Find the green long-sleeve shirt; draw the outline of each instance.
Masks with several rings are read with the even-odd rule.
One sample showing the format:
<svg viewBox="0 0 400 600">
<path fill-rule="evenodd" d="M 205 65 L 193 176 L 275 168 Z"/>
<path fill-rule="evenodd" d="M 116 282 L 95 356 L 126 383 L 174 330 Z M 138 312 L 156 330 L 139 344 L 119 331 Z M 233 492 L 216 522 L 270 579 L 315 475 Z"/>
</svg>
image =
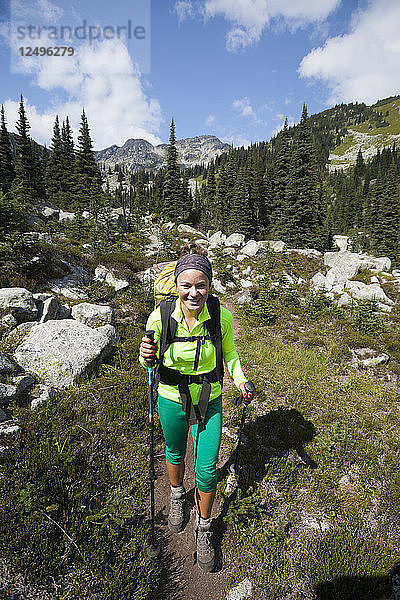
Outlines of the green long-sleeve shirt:
<svg viewBox="0 0 400 600">
<path fill-rule="evenodd" d="M 248 380 L 243 373 L 238 355 L 233 341 L 234 322 L 232 313 L 221 305 L 220 310 L 221 317 L 222 351 L 224 362 L 237 387 Z M 181 374 L 194 374 L 193 370 L 196 348 L 196 342 L 176 342 L 171 344 L 164 356 L 164 366 L 178 370 Z M 177 322 L 176 336 L 182 337 L 195 336 L 201 336 L 203 332 L 203 323 L 209 319 L 210 315 L 206 303 L 199 314 L 197 321 L 190 333 L 182 312 L 180 300 L 177 299 L 172 316 Z M 210 339 L 205 341 L 201 348 L 199 364 L 196 374 L 211 372 L 216 366 L 216 354 L 215 347 Z M 147 322 L 146 330 L 154 330 L 156 339 L 158 343 L 158 356 L 162 325 L 160 308 L 156 308 L 150 315 Z M 161 396 L 181 403 L 178 386 L 167 385 L 160 382 L 158 391 Z M 191 393 L 193 403 L 198 404 L 201 388 L 201 384 L 190 384 L 189 388 Z M 221 393 L 221 386 L 219 382 L 211 383 L 211 391 L 210 400 L 217 398 Z M 147 367 L 146 360 L 140 357 L 141 366 Z"/>
</svg>

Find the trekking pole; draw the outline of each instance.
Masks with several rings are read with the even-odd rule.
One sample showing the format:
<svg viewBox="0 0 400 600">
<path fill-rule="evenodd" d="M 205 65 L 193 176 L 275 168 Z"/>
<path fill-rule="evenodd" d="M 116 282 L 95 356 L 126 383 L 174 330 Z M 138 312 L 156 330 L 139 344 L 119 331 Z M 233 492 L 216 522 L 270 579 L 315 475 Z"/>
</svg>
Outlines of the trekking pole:
<svg viewBox="0 0 400 600">
<path fill-rule="evenodd" d="M 151 558 L 156 558 L 160 552 L 160 546 L 156 544 L 154 523 L 155 515 L 154 484 L 156 477 L 154 466 L 154 433 L 153 410 L 153 370 L 155 359 L 152 357 L 146 359 L 148 367 L 149 399 L 149 430 L 150 452 L 150 468 L 149 472 L 150 484 L 150 495 L 151 517 L 151 543 L 146 550 L 147 555 Z M 152 343 L 154 343 L 154 331 L 150 330 L 145 332 L 145 336 L 149 338 Z"/>
<path fill-rule="evenodd" d="M 233 464 L 229 468 L 230 474 L 229 474 L 226 486 L 226 492 L 230 493 L 234 490 L 237 485 L 237 469 L 239 461 L 240 447 L 242 435 L 246 418 L 247 412 L 248 403 L 245 401 L 243 396 L 240 396 L 232 401 L 234 405 L 238 407 L 242 403 L 244 404 L 240 424 L 237 435 L 238 439 L 237 446 L 235 452 L 235 456 Z M 255 388 L 254 384 L 250 381 L 245 383 L 245 390 L 250 393 L 255 393 Z"/>
</svg>

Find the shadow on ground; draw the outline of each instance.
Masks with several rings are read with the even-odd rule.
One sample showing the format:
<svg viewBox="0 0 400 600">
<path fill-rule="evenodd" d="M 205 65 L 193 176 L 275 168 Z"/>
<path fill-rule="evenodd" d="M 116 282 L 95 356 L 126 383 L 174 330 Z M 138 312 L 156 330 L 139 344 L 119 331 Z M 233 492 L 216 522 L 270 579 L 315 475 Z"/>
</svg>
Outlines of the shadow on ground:
<svg viewBox="0 0 400 600">
<path fill-rule="evenodd" d="M 232 493 L 225 496 L 220 513 L 214 523 L 214 534 L 213 539 L 219 559 L 216 569 L 222 569 L 222 553 L 221 546 L 223 537 L 226 531 L 226 524 L 224 520 L 228 513 L 230 505 L 235 502 L 239 487 L 243 497 L 247 490 L 265 477 L 274 458 L 283 457 L 293 451 L 300 457 L 299 469 L 304 468 L 316 469 L 318 465 L 307 453 L 305 449 L 306 444 L 312 441 L 316 433 L 315 427 L 311 421 L 306 420 L 298 410 L 280 407 L 262 416 L 258 416 L 255 421 L 247 421 L 244 426 L 243 435 L 245 442 L 240 445 L 239 465 L 237 476 L 238 485 Z M 229 474 L 229 468 L 235 461 L 236 447 L 222 467 L 217 470 L 218 481 L 223 480 Z M 239 407 L 238 414 L 238 422 L 243 409 Z"/>
<path fill-rule="evenodd" d="M 316 600 L 353 600 L 357 599 L 368 600 L 388 600 L 393 598 L 397 600 L 400 596 L 392 596 L 393 590 L 390 576 L 383 577 L 339 577 L 330 581 L 318 583 L 314 590 Z"/>
</svg>

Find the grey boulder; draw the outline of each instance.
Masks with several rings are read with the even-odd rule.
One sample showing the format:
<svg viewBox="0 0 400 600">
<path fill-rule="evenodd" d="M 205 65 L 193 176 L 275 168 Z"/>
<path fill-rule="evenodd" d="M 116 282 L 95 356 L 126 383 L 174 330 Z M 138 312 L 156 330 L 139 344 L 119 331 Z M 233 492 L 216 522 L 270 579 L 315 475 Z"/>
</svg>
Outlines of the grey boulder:
<svg viewBox="0 0 400 600">
<path fill-rule="evenodd" d="M 16 360 L 24 369 L 36 375 L 47 385 L 57 388 L 66 388 L 84 377 L 89 376 L 111 351 L 112 347 L 109 337 L 98 329 L 93 329 L 82 323 L 71 319 L 66 319 L 61 321 L 51 320 L 33 327 L 15 353 Z"/>
<path fill-rule="evenodd" d="M 5 309 L 11 313 L 19 323 L 26 321 L 32 321 L 36 320 L 38 312 L 35 301 L 31 292 L 24 288 L 0 288 L 0 309 Z"/>
<path fill-rule="evenodd" d="M 74 319 L 91 327 L 97 327 L 114 323 L 114 311 L 109 305 L 98 305 L 85 302 L 74 305 L 71 312 Z"/>
</svg>

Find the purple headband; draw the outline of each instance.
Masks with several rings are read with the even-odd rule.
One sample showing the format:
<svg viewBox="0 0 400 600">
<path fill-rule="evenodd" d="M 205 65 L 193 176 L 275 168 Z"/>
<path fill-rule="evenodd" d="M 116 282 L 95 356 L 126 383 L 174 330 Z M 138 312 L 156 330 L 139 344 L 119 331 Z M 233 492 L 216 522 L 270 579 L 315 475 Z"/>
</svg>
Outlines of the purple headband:
<svg viewBox="0 0 400 600">
<path fill-rule="evenodd" d="M 212 267 L 209 259 L 205 256 L 197 254 L 186 254 L 178 259 L 175 269 L 174 273 L 175 283 L 180 273 L 186 270 L 191 269 L 195 269 L 200 271 L 204 273 L 208 278 L 211 286 L 212 278 Z"/>
</svg>

